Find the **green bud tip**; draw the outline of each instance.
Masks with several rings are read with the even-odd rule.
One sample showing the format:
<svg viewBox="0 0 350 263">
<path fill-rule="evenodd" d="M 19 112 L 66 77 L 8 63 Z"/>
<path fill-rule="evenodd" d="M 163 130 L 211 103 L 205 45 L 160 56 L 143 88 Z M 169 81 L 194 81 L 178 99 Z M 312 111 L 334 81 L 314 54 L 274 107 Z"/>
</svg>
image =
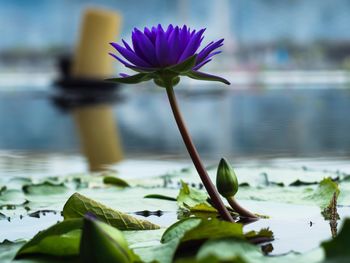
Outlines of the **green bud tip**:
<svg viewBox="0 0 350 263">
<path fill-rule="evenodd" d="M 216 184 L 218 191 L 222 196 L 226 198 L 234 196 L 237 193 L 238 189 L 238 181 L 235 173 L 233 169 L 229 163 L 223 157 L 220 161 L 217 171 Z"/>
</svg>

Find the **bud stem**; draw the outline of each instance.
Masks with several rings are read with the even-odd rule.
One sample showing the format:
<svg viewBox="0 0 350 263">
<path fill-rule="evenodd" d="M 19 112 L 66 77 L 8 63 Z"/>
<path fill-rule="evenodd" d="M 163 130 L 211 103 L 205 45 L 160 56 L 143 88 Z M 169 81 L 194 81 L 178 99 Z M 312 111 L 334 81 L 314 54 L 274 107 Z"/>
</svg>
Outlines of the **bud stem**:
<svg viewBox="0 0 350 263">
<path fill-rule="evenodd" d="M 188 152 L 197 171 L 215 207 L 219 212 L 223 219 L 230 222 L 234 222 L 234 221 L 229 212 L 222 201 L 219 194 L 216 189 L 214 185 L 211 181 L 209 176 L 206 170 L 194 145 L 187 129 L 184 122 L 177 103 L 174 91 L 172 86 L 168 86 L 166 89 L 168 98 L 170 103 L 173 114 L 182 137 Z"/>
<path fill-rule="evenodd" d="M 240 206 L 233 196 L 231 196 L 226 198 L 228 202 L 232 208 L 236 212 L 240 215 L 244 217 L 251 218 L 258 218 L 257 216 L 244 208 Z"/>
</svg>

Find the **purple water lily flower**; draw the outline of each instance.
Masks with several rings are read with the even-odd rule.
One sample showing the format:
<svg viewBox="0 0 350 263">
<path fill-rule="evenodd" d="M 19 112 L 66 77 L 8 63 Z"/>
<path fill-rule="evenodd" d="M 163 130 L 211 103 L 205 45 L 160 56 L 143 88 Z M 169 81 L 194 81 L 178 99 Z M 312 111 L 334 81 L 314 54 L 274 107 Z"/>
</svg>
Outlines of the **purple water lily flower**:
<svg viewBox="0 0 350 263">
<path fill-rule="evenodd" d="M 213 56 L 222 52 L 216 50 L 223 45 L 223 39 L 210 43 L 200 50 L 199 49 L 204 37 L 203 35 L 205 28 L 198 31 L 192 30 L 185 25 L 182 27 L 174 26 L 170 24 L 165 31 L 160 24 L 159 26 L 150 28 L 145 27 L 143 32 L 136 28 L 132 33 L 132 46 L 122 39 L 123 46 L 115 43 L 110 44 L 119 52 L 121 56 L 110 53 L 111 55 L 127 67 L 140 73 L 130 76 L 121 72 L 121 78 L 110 79 L 122 83 L 137 83 L 148 80 L 154 79 L 155 83 L 163 87 L 172 86 L 176 85 L 179 81 L 179 76 L 184 75 L 194 79 L 214 81 L 219 81 L 229 85 L 229 82 L 223 78 L 197 71 L 206 64 L 211 61 Z"/>
<path fill-rule="evenodd" d="M 165 31 L 160 24 L 150 29 L 146 27 L 143 32 L 135 28 L 132 34 L 132 47 L 126 41 L 122 40 L 124 46 L 114 43 L 110 44 L 119 52 L 122 57 L 112 54 L 111 55 L 127 67 L 139 73 L 131 76 L 122 73 L 120 78 L 109 79 L 115 82 L 132 84 L 153 79 L 157 85 L 165 88 L 174 117 L 187 149 L 195 167 L 213 203 L 213 205 L 219 212 L 222 218 L 230 222 L 235 222 L 226 207 L 222 201 L 205 168 L 201 160 L 187 129 L 179 109 L 173 87 L 180 81 L 180 76 L 187 76 L 194 79 L 213 81 L 219 81 L 227 84 L 231 84 L 223 78 L 198 71 L 202 67 L 211 60 L 213 56 L 221 52 L 215 50 L 223 45 L 223 39 L 215 42 L 211 42 L 202 49 L 198 51 L 203 39 L 204 28 L 198 31 L 192 30 L 186 26 L 181 27 L 169 25 Z"/>
</svg>

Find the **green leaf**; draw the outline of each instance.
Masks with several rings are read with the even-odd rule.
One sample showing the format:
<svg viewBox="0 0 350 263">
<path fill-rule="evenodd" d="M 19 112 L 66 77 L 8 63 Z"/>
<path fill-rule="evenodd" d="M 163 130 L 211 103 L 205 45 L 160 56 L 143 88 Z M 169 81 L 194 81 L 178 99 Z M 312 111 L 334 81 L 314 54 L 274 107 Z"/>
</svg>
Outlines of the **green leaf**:
<svg viewBox="0 0 350 263">
<path fill-rule="evenodd" d="M 257 232 L 255 230 L 247 232 L 244 235 L 246 239 L 253 243 L 260 243 L 274 240 L 273 232 L 267 228 L 264 228 Z"/>
<path fill-rule="evenodd" d="M 231 237 L 241 238 L 243 239 L 245 238 L 243 234 L 242 225 L 238 223 L 232 223 L 220 220 L 215 218 L 211 219 L 188 218 L 183 220 L 179 221 L 168 228 L 164 233 L 161 240 L 162 243 L 165 243 L 176 238 L 180 238 L 181 242 L 193 240 L 200 240 L 220 238 Z"/>
<path fill-rule="evenodd" d="M 197 57 L 197 54 L 194 54 L 194 55 L 188 58 L 182 62 L 178 64 L 167 68 L 167 69 L 177 73 L 185 73 L 191 70 L 195 65 Z"/>
<path fill-rule="evenodd" d="M 166 243 L 172 240 L 177 239 L 181 239 L 187 231 L 196 227 L 202 222 L 202 219 L 198 218 L 188 218 L 178 221 L 169 227 L 167 229 L 163 234 L 161 240 L 162 243 Z"/>
<path fill-rule="evenodd" d="M 103 179 L 103 183 L 108 184 L 109 184 L 121 187 L 129 187 L 130 185 L 124 180 L 120 178 L 112 176 L 105 176 Z"/>
<path fill-rule="evenodd" d="M 319 184 L 315 191 L 310 195 L 305 198 L 315 201 L 319 206 L 320 206 L 322 210 L 326 208 L 329 204 L 332 198 L 333 198 L 333 194 L 336 193 L 336 196 L 338 196 L 340 192 L 339 187 L 338 189 L 338 184 L 335 182 L 330 178 L 324 178 Z"/>
<path fill-rule="evenodd" d="M 344 222 L 340 231 L 337 236 L 333 239 L 322 243 L 321 245 L 324 249 L 326 257 L 326 259 L 330 262 L 342 262 L 347 263 L 345 262 L 350 262 L 350 251 L 349 247 L 350 241 L 350 218 L 347 218 Z"/>
<path fill-rule="evenodd" d="M 199 80 L 212 81 L 216 81 L 221 82 L 225 84 L 230 85 L 230 82 L 225 79 L 224 78 L 213 75 L 212 75 L 205 73 L 197 71 L 192 71 L 194 70 L 187 72 L 183 75 L 185 75 L 193 79 Z"/>
<path fill-rule="evenodd" d="M 242 225 L 237 223 L 231 223 L 215 219 L 210 220 L 197 218 L 186 218 L 188 219 L 181 220 L 177 222 L 168 228 L 164 233 L 160 241 L 164 244 L 161 247 L 170 259 L 172 259 L 176 251 L 195 252 L 195 247 L 201 244 L 209 239 L 216 239 L 220 238 L 233 237 L 241 239 L 245 238 L 242 231 Z M 165 258 L 165 255 L 158 253 L 161 258 Z M 164 261 L 167 262 L 172 262 L 170 261 Z M 151 250 L 154 252 L 154 249 Z"/>
<path fill-rule="evenodd" d="M 215 240 L 210 240 L 204 243 L 200 249 L 196 256 L 197 262 L 204 263 L 226 262 L 245 263 L 252 262 L 251 259 L 258 259 L 258 262 L 264 262 L 264 257 L 259 247 L 255 246 L 244 241 L 230 238 L 231 239 Z"/>
<path fill-rule="evenodd" d="M 169 263 L 173 262 L 173 258 L 181 239 L 187 231 L 195 227 L 201 223 L 201 219 L 197 218 L 187 218 L 187 219 L 179 221 L 174 224 L 165 231 L 161 239 L 162 244 L 158 245 L 154 245 L 149 247 L 142 247 L 134 250 L 145 262 L 152 262 Z"/>
<path fill-rule="evenodd" d="M 107 262 L 116 263 L 124 263 L 141 262 L 138 256 L 135 255 L 131 249 L 129 249 L 128 244 L 123 235 L 121 231 L 95 219 L 91 216 L 88 215 L 84 217 L 83 233 L 81 237 L 80 256 L 82 262 L 91 263 L 103 263 Z"/>
<path fill-rule="evenodd" d="M 170 201 L 177 201 L 177 199 L 176 198 L 164 195 L 156 194 L 148 194 L 150 195 L 145 195 L 144 198 L 153 199 L 167 200 Z"/>
<path fill-rule="evenodd" d="M 63 211 L 63 215 L 65 219 L 76 218 L 82 218 L 86 213 L 90 212 L 94 214 L 98 219 L 108 224 L 121 230 L 150 230 L 159 228 L 160 227 L 150 222 L 145 220 L 141 220 L 124 213 L 114 210 L 101 204 L 78 193 L 74 193 L 68 200 L 64 206 Z"/>
<path fill-rule="evenodd" d="M 208 197 L 206 193 L 206 192 L 190 187 L 189 185 L 182 181 L 181 182 L 182 186 L 179 193 L 177 197 L 177 201 L 179 208 L 187 210 L 194 211 L 199 212 L 197 211 L 210 212 L 216 212 L 218 211 L 207 202 Z"/>
<path fill-rule="evenodd" d="M 114 78 L 106 79 L 106 81 L 121 83 L 126 84 L 135 84 L 152 79 L 152 74 L 150 73 L 140 73 L 131 76 L 118 78 Z"/>
<path fill-rule="evenodd" d="M 16 255 L 16 259 L 25 257 L 32 254 L 40 254 L 58 256 L 64 257 L 65 256 L 73 256 L 78 255 L 79 251 L 79 242 L 81 234 L 82 223 L 82 219 L 73 219 L 71 220 L 66 220 L 55 225 L 45 230 L 40 232 L 29 241 L 25 245 L 20 248 Z"/>
<path fill-rule="evenodd" d="M 200 224 L 196 227 L 186 232 L 184 236 L 182 237 L 181 242 L 193 240 L 199 240 L 214 239 L 219 238 L 234 237 L 244 239 L 243 231 L 242 229 L 242 225 L 238 223 L 231 223 L 214 218 L 209 220 L 205 219 L 202 219 Z"/>
</svg>

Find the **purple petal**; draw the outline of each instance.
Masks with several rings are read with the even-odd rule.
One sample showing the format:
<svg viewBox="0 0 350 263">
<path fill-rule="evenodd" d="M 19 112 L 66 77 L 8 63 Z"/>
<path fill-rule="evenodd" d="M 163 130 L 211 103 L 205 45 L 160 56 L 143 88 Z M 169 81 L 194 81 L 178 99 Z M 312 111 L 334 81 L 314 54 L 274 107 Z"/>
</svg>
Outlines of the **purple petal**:
<svg viewBox="0 0 350 263">
<path fill-rule="evenodd" d="M 132 33 L 132 39 L 133 47 L 135 51 L 135 54 L 146 62 L 153 66 L 153 65 L 157 66 L 157 61 L 155 57 L 156 56 L 152 57 L 152 55 L 147 49 L 144 45 L 142 37 L 144 36 L 142 32 L 135 28 L 133 32 Z M 146 36 L 145 38 L 150 42 L 150 41 Z M 154 47 L 150 49 L 154 51 Z M 152 43 L 151 46 L 153 46 Z"/>
<path fill-rule="evenodd" d="M 142 53 L 143 57 L 153 66 L 159 66 L 155 50 L 155 47 L 149 38 L 140 31 L 136 29 L 135 34 L 135 38 L 137 41 L 138 42 L 133 44 L 138 47 L 139 52 Z"/>
<path fill-rule="evenodd" d="M 195 53 L 198 48 L 199 48 L 201 41 L 202 34 L 204 33 L 205 29 L 201 29 L 200 31 L 194 34 L 187 46 L 183 52 L 178 62 L 180 62 L 184 60 Z"/>
<path fill-rule="evenodd" d="M 180 47 L 179 48 L 179 54 L 178 59 L 179 59 L 181 55 L 187 46 L 190 39 L 190 36 L 187 30 L 186 24 L 185 26 L 184 24 L 183 28 L 180 29 L 179 34 Z"/>
<path fill-rule="evenodd" d="M 165 33 L 165 34 L 168 41 L 170 35 L 173 31 L 174 29 L 172 24 L 170 24 L 167 29 Z"/>
<path fill-rule="evenodd" d="M 152 27 L 152 31 L 146 27 L 144 29 L 144 33 L 150 40 L 153 44 L 154 45 L 155 45 L 156 35 L 155 31 L 156 32 L 155 30 L 154 32 L 154 27 Z"/>
<path fill-rule="evenodd" d="M 204 58 L 206 59 L 200 62 L 197 59 L 196 64 L 196 66 L 192 68 L 194 69 L 192 70 L 197 70 L 199 69 L 212 60 L 211 57 L 213 57 L 213 56 L 221 53 L 221 51 L 218 51 L 214 52 L 210 54 L 206 57 Z"/>
<path fill-rule="evenodd" d="M 170 34 L 168 42 L 170 53 L 170 64 L 176 64 L 178 60 L 181 55 L 181 45 L 179 35 L 179 27 L 175 27 L 175 28 L 171 34 Z"/>
<path fill-rule="evenodd" d="M 136 71 L 141 72 L 153 72 L 157 69 L 153 67 L 149 68 L 150 67 L 145 67 L 137 66 L 130 64 L 117 56 L 115 54 L 111 53 L 108 54 L 115 58 L 127 67 Z"/>
<path fill-rule="evenodd" d="M 125 47 L 129 50 L 133 52 L 132 48 L 131 48 L 127 42 L 123 39 L 122 40 L 122 41 Z"/>
<path fill-rule="evenodd" d="M 122 77 L 129 77 L 130 75 L 123 73 L 118 74 Z"/>
<path fill-rule="evenodd" d="M 116 55 L 112 53 L 109 53 L 109 55 L 110 55 L 126 66 L 128 67 L 135 66 L 131 64 L 130 64 L 124 60 L 120 58 Z"/>
<path fill-rule="evenodd" d="M 169 55 L 168 47 L 168 43 L 165 34 L 163 30 L 159 30 L 157 33 L 156 42 L 156 46 L 155 44 L 157 59 L 158 61 L 160 66 L 165 66 L 169 65 L 168 62 L 168 53 Z"/>
<path fill-rule="evenodd" d="M 163 32 L 164 34 L 164 31 L 161 25 L 162 24 L 158 24 L 158 25 L 156 29 L 157 32 Z"/>
<path fill-rule="evenodd" d="M 224 39 L 220 39 L 220 40 L 214 43 L 213 42 L 209 43 L 206 47 L 199 52 L 197 58 L 197 62 L 199 63 L 205 60 L 210 53 L 211 52 L 216 49 L 222 46 L 223 44 Z"/>
<path fill-rule="evenodd" d="M 194 68 L 193 66 L 193 70 L 198 70 L 199 69 L 212 60 L 213 59 L 208 59 L 204 61 L 203 61 L 195 66 Z"/>
<path fill-rule="evenodd" d="M 130 62 L 137 66 L 146 67 L 151 67 L 151 65 L 142 59 L 133 52 L 123 47 L 116 43 L 111 43 L 112 46 L 116 49 L 117 49 L 120 54 L 126 59 Z"/>
</svg>

